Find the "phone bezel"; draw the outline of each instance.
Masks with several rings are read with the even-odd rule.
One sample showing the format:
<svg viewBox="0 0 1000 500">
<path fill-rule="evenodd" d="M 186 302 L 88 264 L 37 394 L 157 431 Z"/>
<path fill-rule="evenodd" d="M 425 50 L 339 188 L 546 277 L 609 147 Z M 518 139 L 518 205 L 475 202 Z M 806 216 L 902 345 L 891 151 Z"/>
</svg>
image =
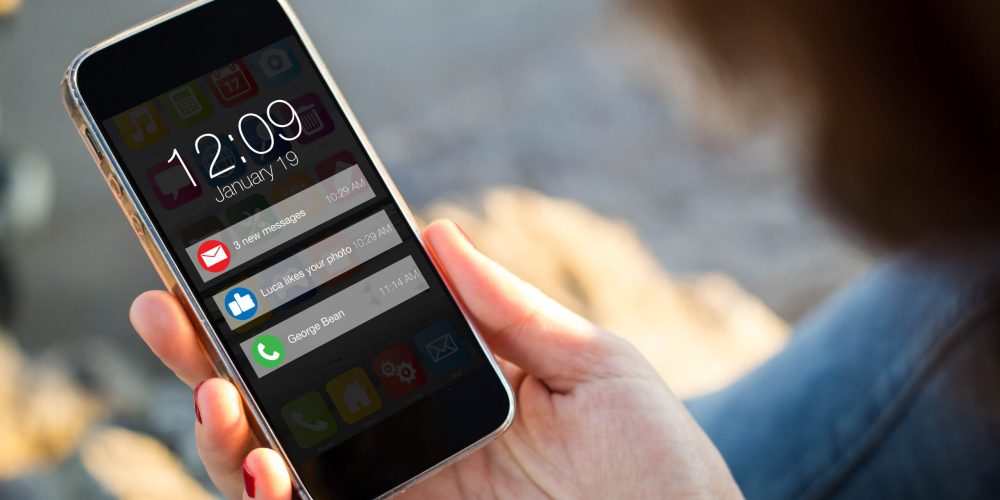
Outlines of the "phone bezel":
<svg viewBox="0 0 1000 500">
<path fill-rule="evenodd" d="M 118 161 L 99 125 L 101 119 L 93 115 L 83 96 L 97 87 L 80 88 L 80 70 L 89 57 L 108 48 L 119 46 L 139 34 L 161 26 L 202 6 L 226 4 L 209 0 L 198 0 L 158 16 L 114 36 L 84 51 L 73 60 L 63 80 L 63 98 L 85 142 L 98 145 L 99 150 L 92 153 L 138 235 L 150 258 L 167 287 L 182 299 L 201 334 L 203 346 L 221 373 L 234 382 L 241 393 L 260 438 L 280 453 L 288 464 L 297 490 L 306 498 L 311 497 L 279 440 L 253 397 L 250 389 L 213 327 L 192 288 L 185 278 L 156 225 L 143 206 L 136 189 Z M 273 0 L 291 29 L 290 34 L 298 36 L 321 77 L 387 188 L 389 197 L 395 203 L 438 274 L 443 277 L 444 273 L 435 255 L 424 243 L 414 217 L 385 168 L 297 17 L 285 0 Z M 461 450 L 386 492 L 385 496 L 394 494 L 451 463 L 502 434 L 512 423 L 515 412 L 515 399 L 511 389 L 481 335 L 469 321 L 465 305 L 459 300 L 447 279 L 441 279 L 457 305 L 507 396 L 508 413 L 497 428 Z"/>
</svg>

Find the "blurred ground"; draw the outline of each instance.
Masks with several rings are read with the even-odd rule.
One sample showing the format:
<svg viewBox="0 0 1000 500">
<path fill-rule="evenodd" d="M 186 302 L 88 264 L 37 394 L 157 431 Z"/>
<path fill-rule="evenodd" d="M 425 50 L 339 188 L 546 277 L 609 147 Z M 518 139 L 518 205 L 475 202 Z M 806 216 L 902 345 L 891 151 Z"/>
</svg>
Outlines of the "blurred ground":
<svg viewBox="0 0 1000 500">
<path fill-rule="evenodd" d="M 639 239 L 666 270 L 684 276 L 716 271 L 730 277 L 789 322 L 795 320 L 831 290 L 865 267 L 869 258 L 854 251 L 800 196 L 787 138 L 775 130 L 762 130 L 737 143 L 722 145 L 701 139 L 689 118 L 699 111 L 680 105 L 662 75 L 687 71 L 632 28 L 609 0 L 549 0 L 383 2 L 291 0 L 404 195 L 417 209 L 445 199 L 478 210 L 481 192 L 497 184 L 516 185 L 577 202 L 604 216 L 631 221 Z M 135 294 L 160 284 L 68 121 L 58 98 L 58 82 L 69 60 L 83 47 L 178 3 L 171 1 L 28 1 L 17 18 L 0 26 L 0 107 L 3 117 L 0 144 L 42 151 L 53 164 L 56 194 L 51 226 L 11 242 L 18 289 L 19 312 L 13 330 L 16 341 L 30 352 L 65 365 L 82 384 L 111 396 L 115 424 L 141 429 L 166 442 L 185 464 L 196 463 L 190 436 L 190 391 L 171 379 L 133 335 L 125 313 Z M 604 270 L 612 273 L 620 263 L 611 255 Z M 88 464 L 79 461 L 67 466 L 81 472 Z M 129 438 L 113 433 L 112 444 Z"/>
</svg>

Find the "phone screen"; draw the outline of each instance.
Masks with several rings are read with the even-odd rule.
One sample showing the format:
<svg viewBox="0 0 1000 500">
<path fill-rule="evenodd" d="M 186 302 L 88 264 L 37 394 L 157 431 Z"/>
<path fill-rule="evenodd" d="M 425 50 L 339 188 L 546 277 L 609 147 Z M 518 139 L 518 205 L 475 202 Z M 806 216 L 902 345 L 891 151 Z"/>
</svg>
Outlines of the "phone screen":
<svg viewBox="0 0 1000 500">
<path fill-rule="evenodd" d="M 215 49 L 209 36 L 200 49 L 225 55 L 195 75 L 186 67 L 165 90 L 161 79 L 146 96 L 134 87 L 127 91 L 140 99 L 104 106 L 100 128 L 169 251 L 303 481 L 313 494 L 378 494 L 456 452 L 496 428 L 508 411 L 501 382 L 390 194 L 373 161 L 296 33 L 291 30 Z M 198 65 L 205 68 L 211 56 L 202 56 Z M 199 8 L 181 17 L 198 15 Z"/>
</svg>

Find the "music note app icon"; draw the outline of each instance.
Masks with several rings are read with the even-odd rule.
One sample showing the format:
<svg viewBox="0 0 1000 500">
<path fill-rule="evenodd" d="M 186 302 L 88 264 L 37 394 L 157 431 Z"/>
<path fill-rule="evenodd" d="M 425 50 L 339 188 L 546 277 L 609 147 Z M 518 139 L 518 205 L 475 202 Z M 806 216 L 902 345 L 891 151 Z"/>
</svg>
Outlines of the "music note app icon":
<svg viewBox="0 0 1000 500">
<path fill-rule="evenodd" d="M 163 119 L 152 102 L 146 102 L 114 117 L 113 120 L 128 147 L 133 150 L 140 150 L 167 137 L 167 131 Z"/>
</svg>

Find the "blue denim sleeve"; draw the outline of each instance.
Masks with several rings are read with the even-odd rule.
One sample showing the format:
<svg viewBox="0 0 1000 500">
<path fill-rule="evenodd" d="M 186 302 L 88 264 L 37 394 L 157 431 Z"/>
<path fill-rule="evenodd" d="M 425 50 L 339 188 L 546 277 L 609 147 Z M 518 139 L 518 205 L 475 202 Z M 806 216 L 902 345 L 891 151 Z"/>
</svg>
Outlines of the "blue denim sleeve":
<svg viewBox="0 0 1000 500">
<path fill-rule="evenodd" d="M 996 498 L 1000 493 L 1000 345 L 1000 244 L 964 244 L 961 250 L 930 246 L 887 261 L 834 297 L 800 325 L 786 349 L 752 373 L 723 390 L 688 402 L 690 410 L 719 448 L 746 496 L 752 499 L 832 498 L 966 498 Z"/>
</svg>

